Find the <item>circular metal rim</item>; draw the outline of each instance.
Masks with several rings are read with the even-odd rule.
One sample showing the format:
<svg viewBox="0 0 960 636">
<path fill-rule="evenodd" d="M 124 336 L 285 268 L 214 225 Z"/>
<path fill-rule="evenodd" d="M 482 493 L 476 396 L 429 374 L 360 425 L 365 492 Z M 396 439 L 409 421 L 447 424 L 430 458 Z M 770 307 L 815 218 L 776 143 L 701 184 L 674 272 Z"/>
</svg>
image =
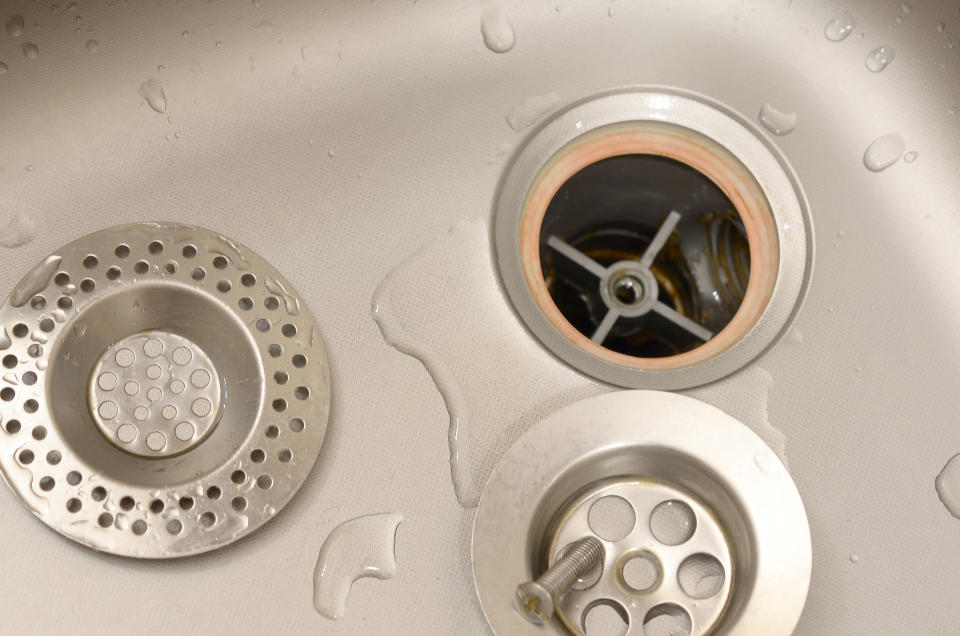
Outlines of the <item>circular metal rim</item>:
<svg viewBox="0 0 960 636">
<path fill-rule="evenodd" d="M 513 306 L 526 326 L 549 350 L 575 368 L 597 379 L 624 387 L 673 390 L 697 386 L 717 380 L 741 368 L 768 349 L 784 331 L 799 310 L 807 290 L 813 263 L 812 223 L 806 198 L 785 158 L 762 131 L 734 111 L 704 96 L 665 87 L 640 87 L 601 94 L 570 105 L 538 127 L 515 154 L 500 183 L 495 202 L 493 236 L 501 280 Z M 614 356 L 598 357 L 563 334 L 541 309 L 528 282 L 524 267 L 523 228 L 528 199 L 545 168 L 568 146 L 597 130 L 646 122 L 664 123 L 694 131 L 725 148 L 752 174 L 767 199 L 779 248 L 779 259 L 772 291 L 757 320 L 731 345 L 705 360 L 677 368 L 645 369 L 617 363 Z"/>
<path fill-rule="evenodd" d="M 312 314 L 287 280 L 253 251 L 211 230 L 174 223 L 142 223 L 111 227 L 85 236 L 62 247 L 26 275 L 0 307 L 0 356 L 16 355 L 20 363 L 6 374 L 0 385 L 16 389 L 16 399 L 0 403 L 0 474 L 33 515 L 64 536 L 99 551 L 139 558 L 174 558 L 202 553 L 230 544 L 265 524 L 292 498 L 313 468 L 325 435 L 330 405 L 330 382 L 327 354 Z M 242 349 L 259 376 L 250 390 L 263 399 L 226 460 L 199 470 L 195 477 L 162 484 L 127 483 L 71 451 L 56 420 L 50 375 L 70 357 L 61 357 L 62 336 L 82 325 L 84 314 L 99 301 L 162 288 L 176 294 L 195 295 L 228 318 L 222 328 L 237 330 L 236 347 Z M 26 355 L 32 336 L 16 337 L 7 326 L 23 323 L 38 335 L 37 322 L 52 315 L 56 323 L 39 358 Z M 290 383 L 276 389 L 267 379 L 281 365 L 289 373 Z M 32 447 L 37 460 L 25 467 L 14 457 L 24 446 Z M 49 493 L 36 486 L 40 468 L 57 483 Z M 282 394 L 290 407 L 281 414 L 270 409 L 270 399 Z M 278 321 L 269 334 L 260 333 L 255 324 L 261 316 Z M 35 383 L 13 385 L 18 373 L 29 371 L 36 375 Z M 65 293 L 73 297 L 66 311 L 57 310 L 53 300 Z M 56 282 L 56 272 L 68 272 L 75 277 L 65 288 Z M 50 448 L 62 458 L 48 467 L 43 458 Z M 283 358 L 268 356 L 268 346 L 280 342 Z M 38 295 L 48 298 L 47 306 L 36 308 L 30 300 Z M 296 400 L 293 387 L 307 386 L 309 394 Z M 120 244 L 128 246 L 129 255 L 120 258 L 113 249 Z M 192 276 L 196 266 L 205 266 L 207 274 L 198 280 Z M 135 272 L 133 267 L 140 259 L 150 263 L 146 271 Z M 108 268 L 121 266 L 121 277 L 107 278 Z M 158 240 L 165 249 L 153 255 L 148 246 Z M 256 275 L 253 285 L 240 282 L 245 273 Z M 14 418 L 21 424 L 13 434 L 6 425 Z M 188 462 L 191 450 L 169 459 Z M 46 430 L 42 439 L 30 431 L 40 425 Z M 82 504 L 79 513 L 67 509 L 73 501 Z M 68 475 L 77 471 L 82 479 L 75 485 Z M 93 253 L 97 258 L 89 268 L 83 260 Z M 102 436 L 91 418 L 89 426 L 94 435 Z M 80 279 L 92 279 L 94 286 L 85 288 Z M 279 324 L 292 324 L 289 337 Z M 188 257 L 182 248 L 190 245 L 195 253 Z M 168 524 L 179 524 L 179 532 L 168 531 Z M 24 410 L 27 399 L 38 405 Z M 162 510 L 152 510 L 157 501 L 163 502 Z M 253 460 L 252 449 L 264 451 Z M 111 523 L 97 523 L 109 514 Z M 243 298 L 255 301 L 247 309 Z M 105 488 L 105 497 L 93 491 Z M 78 400 L 86 408 L 86 395 Z M 289 424 L 295 419 L 307 424 Z"/>
<path fill-rule="evenodd" d="M 657 391 L 620 391 L 582 400 L 556 412 L 532 427 L 504 454 L 485 487 L 476 514 L 472 537 L 472 561 L 475 586 L 483 613 L 495 634 L 543 634 L 543 629 L 527 622 L 513 608 L 511 593 L 518 583 L 534 578 L 530 556 L 540 540 L 532 528 L 555 487 L 590 460 L 601 462 L 615 452 L 647 451 L 677 457 L 703 467 L 723 481 L 724 490 L 735 495 L 739 514 L 750 529 L 751 581 L 739 583 L 749 592 L 735 613 L 727 612 L 718 628 L 725 633 L 792 634 L 806 601 L 811 572 L 812 552 L 809 526 L 800 495 L 786 468 L 754 432 L 720 410 L 689 397 Z M 561 633 L 557 618 L 551 624 Z"/>
</svg>

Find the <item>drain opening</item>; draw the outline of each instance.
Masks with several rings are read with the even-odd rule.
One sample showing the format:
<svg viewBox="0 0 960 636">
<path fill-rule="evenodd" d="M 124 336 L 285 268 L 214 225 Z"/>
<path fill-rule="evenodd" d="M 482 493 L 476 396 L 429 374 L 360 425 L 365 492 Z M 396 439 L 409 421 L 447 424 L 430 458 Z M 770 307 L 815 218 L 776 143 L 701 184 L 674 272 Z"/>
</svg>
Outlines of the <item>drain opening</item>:
<svg viewBox="0 0 960 636">
<path fill-rule="evenodd" d="M 702 345 L 728 325 L 743 301 L 749 280 L 750 252 L 743 222 L 729 198 L 704 174 L 678 161 L 654 155 L 632 154 L 607 158 L 583 168 L 564 183 L 548 205 L 540 230 L 540 264 L 549 295 L 562 315 L 579 332 L 605 348 L 630 356 L 659 358 L 684 353 Z"/>
</svg>

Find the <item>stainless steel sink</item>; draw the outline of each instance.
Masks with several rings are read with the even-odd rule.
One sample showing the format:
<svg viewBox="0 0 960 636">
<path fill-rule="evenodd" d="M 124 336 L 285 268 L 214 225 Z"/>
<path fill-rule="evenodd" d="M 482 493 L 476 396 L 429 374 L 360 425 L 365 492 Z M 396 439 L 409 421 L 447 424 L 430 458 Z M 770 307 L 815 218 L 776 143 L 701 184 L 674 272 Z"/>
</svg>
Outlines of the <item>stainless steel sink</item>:
<svg viewBox="0 0 960 636">
<path fill-rule="evenodd" d="M 960 352 L 957 249 L 960 239 L 960 9 L 950 1 L 827 2 L 560 0 L 497 4 L 516 37 L 512 48 L 500 54 L 485 46 L 480 20 L 492 3 L 420 1 L 192 0 L 15 0 L 0 9 L 0 114 L 0 289 L 9 291 L 35 262 L 82 235 L 122 223 L 163 220 L 214 228 L 248 246 L 282 272 L 311 308 L 330 354 L 332 412 L 320 458 L 299 494 L 276 518 L 251 537 L 207 555 L 159 563 L 99 555 L 46 530 L 7 489 L 0 489 L 3 576 L 0 609 L 8 632 L 101 632 L 488 633 L 473 587 L 469 544 L 475 509 L 461 506 L 451 485 L 446 406 L 425 366 L 386 343 L 370 312 L 376 286 L 400 263 L 461 221 L 492 223 L 498 186 L 517 146 L 536 128 L 538 110 L 550 111 L 603 92 L 630 86 L 668 87 L 705 96 L 756 124 L 764 103 L 797 117 L 789 134 L 763 133 L 790 165 L 809 204 L 816 257 L 804 304 L 786 333 L 748 367 L 690 394 L 718 405 L 751 427 L 782 432 L 783 451 L 806 508 L 813 540 L 813 576 L 797 635 L 952 633 L 960 621 L 956 596 L 960 525 L 938 498 L 933 481 L 960 446 L 955 419 Z M 344 618 L 330 621 L 313 611 L 310 580 L 323 538 L 340 522 L 363 514 L 396 511 L 404 515 L 396 536 L 396 576 L 353 586 Z M 865 167 L 865 154 L 873 141 L 894 132 L 904 139 L 904 156 L 878 172 Z M 826 37 L 829 22 L 846 14 L 855 24 L 840 42 Z M 496 401 L 483 376 L 463 390 Z M 509 338 L 537 342 L 518 320 Z M 437 318 L 424 298 L 424 321 Z"/>
</svg>

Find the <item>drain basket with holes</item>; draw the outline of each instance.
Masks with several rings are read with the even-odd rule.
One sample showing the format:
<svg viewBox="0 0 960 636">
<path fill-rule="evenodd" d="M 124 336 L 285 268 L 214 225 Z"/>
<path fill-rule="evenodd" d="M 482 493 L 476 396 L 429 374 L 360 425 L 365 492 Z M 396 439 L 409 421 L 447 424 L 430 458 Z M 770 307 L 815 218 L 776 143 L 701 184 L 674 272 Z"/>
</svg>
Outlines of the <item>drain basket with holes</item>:
<svg viewBox="0 0 960 636">
<path fill-rule="evenodd" d="M 543 627 L 530 624 L 513 606 L 513 592 L 518 584 L 537 578 L 560 558 L 572 543 L 586 536 L 596 537 L 605 547 L 602 562 L 581 576 L 568 592 L 556 600 L 556 611 L 547 632 L 591 633 L 590 624 L 619 625 L 613 633 L 695 636 L 711 633 L 789 635 L 797 623 L 805 602 L 811 571 L 811 545 L 808 521 L 798 491 L 782 463 L 752 431 L 718 409 L 688 397 L 654 391 L 625 391 L 589 398 L 553 413 L 528 431 L 504 455 L 484 489 L 475 520 L 472 542 L 474 579 L 483 612 L 494 632 L 501 634 L 543 634 Z"/>
<path fill-rule="evenodd" d="M 21 280 L 0 309 L 0 357 L 4 373 L 0 386 L 0 467 L 5 480 L 34 515 L 59 532 L 91 548 L 127 556 L 166 558 L 200 553 L 231 543 L 267 522 L 291 498 L 309 474 L 323 441 L 329 412 L 330 387 L 326 353 L 311 313 L 289 283 L 254 252 L 213 231 L 183 225 L 155 223 L 116 227 L 85 236 L 48 257 Z"/>
</svg>

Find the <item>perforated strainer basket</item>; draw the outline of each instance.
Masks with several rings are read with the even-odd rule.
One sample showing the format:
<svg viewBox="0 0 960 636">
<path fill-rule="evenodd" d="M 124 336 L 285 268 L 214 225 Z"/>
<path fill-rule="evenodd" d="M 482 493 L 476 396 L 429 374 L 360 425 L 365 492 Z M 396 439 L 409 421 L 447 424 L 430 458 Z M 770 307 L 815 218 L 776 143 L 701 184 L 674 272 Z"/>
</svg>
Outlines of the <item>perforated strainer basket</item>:
<svg viewBox="0 0 960 636">
<path fill-rule="evenodd" d="M 62 248 L 27 273 L 0 308 L 0 358 L 4 373 L 0 387 L 0 466 L 4 479 L 34 515 L 65 536 L 96 549 L 128 556 L 163 558 L 200 553 L 231 543 L 271 519 L 299 488 L 313 466 L 324 437 L 329 410 L 330 388 L 326 353 L 311 313 L 289 283 L 254 252 L 213 231 L 184 225 L 153 223 L 117 227 L 90 234 Z"/>
</svg>

